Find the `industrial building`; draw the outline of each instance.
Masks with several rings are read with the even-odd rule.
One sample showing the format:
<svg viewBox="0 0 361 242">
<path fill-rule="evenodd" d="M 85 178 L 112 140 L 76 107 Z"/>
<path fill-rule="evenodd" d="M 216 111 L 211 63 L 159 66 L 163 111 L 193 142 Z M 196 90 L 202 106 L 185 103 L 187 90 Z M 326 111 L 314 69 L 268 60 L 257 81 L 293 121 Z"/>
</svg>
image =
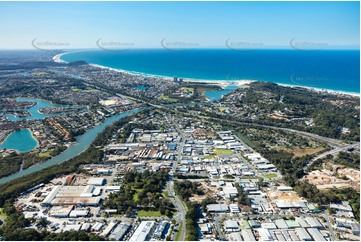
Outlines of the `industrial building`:
<svg viewBox="0 0 361 242">
<path fill-rule="evenodd" d="M 308 232 L 307 233 L 306 229 L 302 228 L 296 228 L 295 231 L 301 240 L 307 241 L 311 241 L 312 239 Z"/>
<path fill-rule="evenodd" d="M 128 233 L 131 227 L 131 225 L 130 224 L 126 222 L 121 222 L 123 223 L 118 224 L 113 231 L 109 236 L 109 239 L 113 239 L 118 241 L 122 241 L 127 233 Z"/>
<path fill-rule="evenodd" d="M 70 219 L 71 218 L 86 217 L 89 213 L 89 211 L 87 210 L 72 210 L 69 215 Z"/>
<path fill-rule="evenodd" d="M 226 220 L 224 223 L 225 231 L 228 232 L 235 232 L 239 231 L 239 227 L 240 227 L 238 222 L 233 220 Z"/>
<path fill-rule="evenodd" d="M 73 210 L 74 206 L 53 206 L 49 211 L 49 216 L 60 218 L 64 218 L 69 216 L 70 212 Z"/>
<path fill-rule="evenodd" d="M 210 212 L 220 213 L 229 212 L 229 208 L 227 204 L 211 204 L 207 205 L 207 211 Z"/>
<path fill-rule="evenodd" d="M 103 231 L 100 235 L 100 236 L 107 237 L 109 234 L 113 229 L 116 225 L 116 223 L 111 221 Z"/>
<path fill-rule="evenodd" d="M 154 235 L 155 238 L 161 239 L 164 235 L 170 224 L 166 221 L 162 221 L 156 228 L 153 235 Z"/>
<path fill-rule="evenodd" d="M 229 206 L 231 214 L 232 213 L 240 213 L 240 210 L 237 204 L 230 204 Z"/>
<path fill-rule="evenodd" d="M 277 228 L 282 229 L 288 229 L 288 226 L 286 222 L 282 219 L 278 219 L 274 221 L 277 227 Z"/>
<path fill-rule="evenodd" d="M 70 205 L 91 206 L 98 206 L 100 202 L 100 197 L 94 197 L 100 194 L 95 190 L 93 185 L 89 185 L 87 186 L 55 186 L 51 192 L 46 197 L 41 204 L 41 206 L 61 206 Z"/>
<path fill-rule="evenodd" d="M 326 241 L 326 239 L 324 237 L 317 228 L 308 228 L 307 230 L 308 232 L 312 237 L 315 241 Z"/>
<path fill-rule="evenodd" d="M 106 179 L 104 178 L 98 178 L 94 177 L 96 178 L 92 177 L 94 178 L 90 178 L 87 183 L 88 185 L 101 186 L 105 185 L 106 183 Z"/>
<path fill-rule="evenodd" d="M 142 221 L 129 240 L 130 241 L 146 241 L 150 239 L 149 236 L 153 229 L 155 222 L 153 221 Z"/>
<path fill-rule="evenodd" d="M 308 224 L 309 224 L 311 228 L 323 228 L 322 224 L 315 218 L 313 217 L 306 217 L 305 219 Z"/>
<path fill-rule="evenodd" d="M 233 232 L 235 233 L 231 233 L 230 236 L 230 240 L 233 241 L 242 241 L 242 237 L 240 232 Z"/>
<path fill-rule="evenodd" d="M 256 241 L 256 240 L 251 229 L 242 229 L 241 232 L 242 236 L 244 241 Z"/>
</svg>

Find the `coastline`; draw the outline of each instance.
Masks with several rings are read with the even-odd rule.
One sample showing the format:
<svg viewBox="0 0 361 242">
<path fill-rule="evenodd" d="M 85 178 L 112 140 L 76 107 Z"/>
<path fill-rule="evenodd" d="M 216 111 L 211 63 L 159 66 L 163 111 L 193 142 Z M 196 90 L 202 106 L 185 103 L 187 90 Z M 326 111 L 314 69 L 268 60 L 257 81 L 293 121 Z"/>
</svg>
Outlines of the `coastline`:
<svg viewBox="0 0 361 242">
<path fill-rule="evenodd" d="M 261 82 L 258 80 L 217 80 L 205 79 L 187 78 L 183 78 L 183 82 L 192 83 L 203 83 L 211 85 L 217 85 L 224 89 L 228 86 L 232 86 L 233 85 L 239 87 L 244 87 L 248 85 L 253 82 Z M 360 97 L 360 93 L 348 92 L 339 90 L 335 90 L 322 88 L 316 88 L 312 87 L 279 83 L 273 82 L 281 86 L 292 87 L 292 88 L 296 87 L 305 88 L 312 91 L 320 93 L 325 93 L 335 95 L 346 95 L 354 97 Z M 173 77 L 144 73 L 109 67 L 97 64 L 87 63 L 90 65 L 98 68 L 105 69 L 126 74 L 144 77 L 150 77 L 161 78 L 169 81 L 173 81 Z M 61 57 L 63 55 L 77 52 L 86 51 L 81 49 L 80 51 L 76 51 L 66 52 L 58 54 L 53 57 L 53 61 L 59 63 L 69 63 L 62 60 Z"/>
<path fill-rule="evenodd" d="M 312 91 L 319 93 L 325 93 L 335 95 L 346 95 L 356 97 L 360 97 L 360 94 L 358 93 L 348 92 L 337 90 L 328 89 L 318 88 L 304 86 L 296 85 L 287 84 L 277 83 L 278 85 L 287 87 L 296 88 L 294 87 L 300 88 L 304 88 L 309 90 Z"/>
</svg>

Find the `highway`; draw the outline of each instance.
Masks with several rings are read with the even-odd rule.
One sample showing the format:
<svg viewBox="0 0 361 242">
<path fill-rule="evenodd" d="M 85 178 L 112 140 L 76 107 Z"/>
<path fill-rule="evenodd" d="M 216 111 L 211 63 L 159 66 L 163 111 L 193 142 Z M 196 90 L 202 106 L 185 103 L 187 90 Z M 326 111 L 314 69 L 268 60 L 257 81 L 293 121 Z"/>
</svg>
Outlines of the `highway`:
<svg viewBox="0 0 361 242">
<path fill-rule="evenodd" d="M 178 233 L 180 233 L 179 241 L 185 241 L 186 235 L 186 209 L 184 205 L 181 200 L 175 192 L 174 187 L 173 174 L 175 174 L 177 165 L 181 161 L 182 153 L 185 142 L 185 137 L 174 118 L 175 117 L 168 114 L 168 119 L 172 121 L 176 128 L 181 138 L 181 141 L 178 148 L 177 155 L 177 159 L 173 164 L 172 169 L 170 173 L 170 179 L 167 184 L 167 188 L 169 196 L 174 205 L 176 206 L 178 213 L 175 217 L 179 224 L 183 223 L 183 225 Z"/>
<path fill-rule="evenodd" d="M 316 161 L 319 159 L 321 159 L 327 157 L 329 155 L 335 155 L 342 151 L 345 151 L 352 148 L 356 148 L 359 147 L 360 144 L 359 143 L 355 143 L 355 144 L 339 147 L 337 147 L 329 151 L 322 153 L 318 155 L 309 162 L 305 167 L 305 169 L 311 165 Z"/>
<path fill-rule="evenodd" d="M 209 116 L 199 115 L 198 118 L 211 119 L 216 120 L 233 124 L 240 125 L 244 125 L 256 127 L 260 127 L 272 129 L 280 130 L 312 138 L 313 139 L 318 140 L 322 142 L 324 142 L 333 147 L 338 147 L 348 145 L 345 141 L 331 138 L 325 137 L 315 134 L 303 131 L 295 130 L 293 129 L 274 126 L 252 123 L 238 121 L 234 121 L 224 118 L 217 118 Z M 131 97 L 121 94 L 116 94 L 119 96 L 131 99 L 131 100 L 143 102 L 143 103 L 156 108 L 169 110 L 172 108 L 164 105 L 159 105 L 148 102 L 147 102 Z M 354 144 L 359 146 L 359 142 Z M 174 111 L 174 108 L 173 110 L 170 111 Z"/>
</svg>

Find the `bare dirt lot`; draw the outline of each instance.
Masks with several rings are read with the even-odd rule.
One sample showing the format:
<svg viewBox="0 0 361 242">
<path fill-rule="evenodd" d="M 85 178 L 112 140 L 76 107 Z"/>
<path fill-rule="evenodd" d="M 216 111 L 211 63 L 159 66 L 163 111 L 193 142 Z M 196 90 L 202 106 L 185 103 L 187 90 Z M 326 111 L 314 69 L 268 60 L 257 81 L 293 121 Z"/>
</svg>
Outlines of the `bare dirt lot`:
<svg viewBox="0 0 361 242">
<path fill-rule="evenodd" d="M 299 202 L 303 200 L 298 196 L 296 192 L 292 191 L 288 192 L 276 191 L 272 191 L 267 194 L 271 201 L 272 202 L 274 203 L 278 201 L 282 201 L 284 200 L 292 202 Z"/>
<path fill-rule="evenodd" d="M 318 189 L 339 188 L 351 187 L 360 192 L 360 171 L 353 169 L 349 168 L 345 168 L 341 166 L 328 163 L 324 164 L 322 170 L 313 171 L 307 175 L 304 179 L 310 183 L 316 185 Z"/>
<path fill-rule="evenodd" d="M 211 185 L 206 183 L 207 182 L 200 182 L 201 186 L 202 191 L 203 189 L 204 195 L 195 195 L 191 197 L 190 198 L 189 200 L 193 202 L 200 202 L 208 197 L 211 197 L 219 192 L 216 187 L 212 187 Z"/>
</svg>

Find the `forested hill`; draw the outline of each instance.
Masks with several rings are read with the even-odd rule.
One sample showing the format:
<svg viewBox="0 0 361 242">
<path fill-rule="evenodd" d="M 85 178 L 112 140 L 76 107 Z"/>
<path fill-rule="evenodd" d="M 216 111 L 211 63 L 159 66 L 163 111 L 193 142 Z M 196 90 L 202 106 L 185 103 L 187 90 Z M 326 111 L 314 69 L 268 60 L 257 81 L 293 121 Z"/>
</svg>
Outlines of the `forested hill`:
<svg viewBox="0 0 361 242">
<path fill-rule="evenodd" d="M 230 110 L 230 115 L 237 119 L 241 120 L 292 128 L 306 131 L 318 134 L 322 136 L 334 138 L 358 141 L 360 132 L 359 126 L 360 112 L 360 101 L 359 97 L 348 95 L 316 91 L 306 88 L 282 86 L 274 83 L 254 82 L 249 85 L 249 88 L 241 88 L 225 96 L 220 102 L 221 103 L 228 106 Z"/>
</svg>

